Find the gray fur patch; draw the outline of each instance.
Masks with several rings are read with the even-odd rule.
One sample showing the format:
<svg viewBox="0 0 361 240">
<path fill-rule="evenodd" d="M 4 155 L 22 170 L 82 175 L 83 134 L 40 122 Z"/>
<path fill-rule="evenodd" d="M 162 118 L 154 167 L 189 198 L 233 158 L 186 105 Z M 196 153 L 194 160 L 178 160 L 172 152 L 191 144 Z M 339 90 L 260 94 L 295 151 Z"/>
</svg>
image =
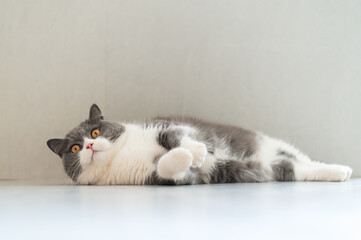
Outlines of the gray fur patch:
<svg viewBox="0 0 361 240">
<path fill-rule="evenodd" d="M 198 168 L 190 168 L 187 172 L 185 176 L 182 180 L 178 180 L 177 183 L 177 184 L 181 185 L 186 184 L 202 184 L 209 183 L 208 179 L 205 174 L 203 174 L 201 170 Z"/>
<path fill-rule="evenodd" d="M 164 179 L 157 175 L 156 171 L 153 172 L 152 175 L 147 178 L 145 182 L 146 185 L 186 185 L 201 184 L 208 183 L 204 180 L 206 180 L 205 176 L 201 173 L 200 169 L 196 168 L 190 168 L 187 172 L 184 178 L 176 181 L 171 179 Z"/>
<path fill-rule="evenodd" d="M 70 178 L 74 181 L 76 181 L 78 177 L 82 170 L 82 168 L 80 164 L 80 159 L 78 154 L 77 153 L 75 154 L 70 151 L 68 151 L 63 154 L 62 161 L 64 168 L 65 171 Z"/>
<path fill-rule="evenodd" d="M 169 128 L 171 129 L 168 128 L 161 130 L 158 135 L 157 140 L 159 144 L 168 150 L 170 150 L 179 146 L 182 138 L 183 136 L 183 132 L 181 129 L 173 128 L 175 129 Z"/>
<path fill-rule="evenodd" d="M 175 181 L 170 179 L 166 179 L 162 178 L 157 175 L 156 171 L 154 171 L 151 176 L 150 176 L 145 180 L 144 184 L 149 185 L 176 185 L 176 183 Z"/>
<path fill-rule="evenodd" d="M 292 162 L 291 162 L 287 160 L 284 160 L 280 162 L 272 165 L 272 169 L 274 174 L 274 179 L 278 181 L 295 181 L 294 168 Z"/>
<path fill-rule="evenodd" d="M 292 154 L 283 150 L 278 150 L 277 155 L 288 158 L 289 159 L 296 159 L 295 155 Z"/>
<path fill-rule="evenodd" d="M 76 181 L 78 176 L 81 172 L 82 169 L 79 161 L 79 157 L 78 154 L 73 154 L 70 149 L 74 144 L 78 144 L 81 149 L 83 144 L 83 139 L 78 138 L 79 142 L 78 140 L 76 143 L 69 139 L 50 139 L 47 143 L 47 144 L 52 151 L 57 154 L 61 157 L 64 169 L 68 176 L 74 181 Z"/>
<path fill-rule="evenodd" d="M 197 135 L 192 137 L 196 140 L 200 141 L 206 144 L 208 150 L 210 154 L 214 153 L 215 148 L 221 145 L 225 144 L 230 147 L 231 154 L 232 154 L 240 158 L 249 157 L 256 153 L 258 147 L 257 136 L 255 132 L 244 129 L 237 127 L 208 122 L 206 121 L 189 117 L 182 117 L 160 117 L 153 120 L 158 121 L 165 121 L 170 122 L 174 124 L 187 125 L 199 130 Z"/>
<path fill-rule="evenodd" d="M 270 180 L 266 176 L 264 172 L 263 172 L 259 163 L 251 161 L 245 162 L 234 160 L 223 161 L 217 162 L 213 171 L 211 175 L 211 183 L 231 183 L 260 182 L 264 182 Z"/>
</svg>

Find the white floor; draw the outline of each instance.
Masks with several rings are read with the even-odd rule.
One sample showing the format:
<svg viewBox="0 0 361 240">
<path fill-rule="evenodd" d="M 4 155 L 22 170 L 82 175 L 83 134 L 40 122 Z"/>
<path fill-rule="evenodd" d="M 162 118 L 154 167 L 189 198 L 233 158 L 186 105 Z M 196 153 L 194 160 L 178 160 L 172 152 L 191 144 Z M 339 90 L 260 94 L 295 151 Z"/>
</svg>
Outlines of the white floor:
<svg viewBox="0 0 361 240">
<path fill-rule="evenodd" d="M 0 181 L 0 239 L 140 239 L 297 239 L 361 239 L 361 179 L 355 179 L 344 183 L 278 183 L 211 185 L 169 187 L 165 186 L 81 186 Z"/>
</svg>

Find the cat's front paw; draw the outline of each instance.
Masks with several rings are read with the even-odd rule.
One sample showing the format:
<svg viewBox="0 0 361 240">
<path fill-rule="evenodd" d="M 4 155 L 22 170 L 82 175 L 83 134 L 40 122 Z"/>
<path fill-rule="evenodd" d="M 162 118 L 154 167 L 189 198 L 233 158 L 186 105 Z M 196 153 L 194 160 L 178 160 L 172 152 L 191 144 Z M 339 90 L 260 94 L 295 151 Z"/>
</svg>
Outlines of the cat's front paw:
<svg viewBox="0 0 361 240">
<path fill-rule="evenodd" d="M 205 144 L 201 142 L 195 141 L 191 139 L 186 139 L 182 141 L 182 147 L 183 147 L 187 149 L 192 153 L 193 157 L 192 167 L 201 167 L 203 163 L 205 160 L 207 153 L 207 149 Z"/>
<path fill-rule="evenodd" d="M 159 159 L 157 168 L 157 172 L 159 176 L 167 179 L 172 179 L 176 180 L 181 179 L 185 176 L 185 174 L 189 169 L 193 161 L 193 157 L 191 152 L 187 149 L 183 148 L 174 148 Z"/>
</svg>

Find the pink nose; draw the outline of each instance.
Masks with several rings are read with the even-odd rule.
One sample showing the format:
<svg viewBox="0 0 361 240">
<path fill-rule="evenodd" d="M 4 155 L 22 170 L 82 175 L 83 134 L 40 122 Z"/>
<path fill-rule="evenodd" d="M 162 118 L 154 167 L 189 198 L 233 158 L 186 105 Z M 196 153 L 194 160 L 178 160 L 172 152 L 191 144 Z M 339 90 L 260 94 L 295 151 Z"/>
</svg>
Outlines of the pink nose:
<svg viewBox="0 0 361 240">
<path fill-rule="evenodd" d="M 89 143 L 86 145 L 86 149 L 91 149 L 93 152 L 93 143 Z"/>
</svg>

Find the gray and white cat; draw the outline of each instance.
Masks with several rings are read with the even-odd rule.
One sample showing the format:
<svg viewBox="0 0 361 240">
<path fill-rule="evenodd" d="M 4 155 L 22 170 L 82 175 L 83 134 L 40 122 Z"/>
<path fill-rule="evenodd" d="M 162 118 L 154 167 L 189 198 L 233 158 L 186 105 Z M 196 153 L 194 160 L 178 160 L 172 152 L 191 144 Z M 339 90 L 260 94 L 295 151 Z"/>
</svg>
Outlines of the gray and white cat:
<svg viewBox="0 0 361 240">
<path fill-rule="evenodd" d="M 89 119 L 83 122 L 68 133 L 64 139 L 50 139 L 47 144 L 51 150 L 62 158 L 65 171 L 70 176 L 72 180 L 80 184 L 97 184 L 101 185 L 120 184 L 164 184 L 171 185 L 194 184 L 281 181 L 344 181 L 349 179 L 352 173 L 352 169 L 346 166 L 316 162 L 292 146 L 282 141 L 267 136 L 261 133 L 251 131 L 236 127 L 212 123 L 188 117 L 164 117 L 152 119 L 143 123 L 121 123 L 105 120 L 98 106 L 93 104 L 90 109 Z"/>
</svg>

